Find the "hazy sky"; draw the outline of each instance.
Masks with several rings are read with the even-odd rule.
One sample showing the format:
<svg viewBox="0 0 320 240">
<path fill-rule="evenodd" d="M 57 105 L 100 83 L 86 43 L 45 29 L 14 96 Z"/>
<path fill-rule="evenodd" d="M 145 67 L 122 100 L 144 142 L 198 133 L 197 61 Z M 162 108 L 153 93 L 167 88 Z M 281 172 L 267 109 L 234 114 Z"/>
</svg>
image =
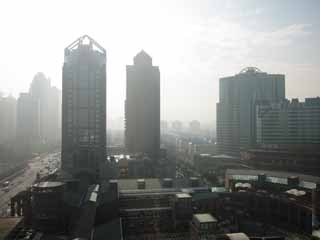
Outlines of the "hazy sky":
<svg viewBox="0 0 320 240">
<path fill-rule="evenodd" d="M 320 96 L 320 1 L 296 1 L 292 0 L 256 1 L 243 0 L 226 1 L 202 0 L 186 1 L 165 0 L 91 1 L 42 1 L 17 1 L 11 0 L 0 2 L 0 29 L 1 33 L 0 50 L 0 88 L 4 93 L 12 92 L 16 97 L 20 91 L 27 91 L 34 74 L 41 71 L 51 78 L 52 84 L 61 88 L 61 80 L 64 48 L 81 35 L 88 34 L 107 49 L 107 84 L 108 114 L 109 118 L 117 118 L 124 115 L 125 77 L 125 65 L 132 64 L 134 54 L 143 49 L 152 56 L 154 64 L 160 66 L 161 80 L 161 103 L 162 119 L 172 120 L 179 119 L 186 121 L 197 119 L 203 122 L 213 122 L 215 118 L 215 105 L 218 99 L 218 77 L 234 75 L 247 66 L 255 66 L 269 73 L 282 73 L 286 75 L 286 92 L 288 97 Z"/>
</svg>

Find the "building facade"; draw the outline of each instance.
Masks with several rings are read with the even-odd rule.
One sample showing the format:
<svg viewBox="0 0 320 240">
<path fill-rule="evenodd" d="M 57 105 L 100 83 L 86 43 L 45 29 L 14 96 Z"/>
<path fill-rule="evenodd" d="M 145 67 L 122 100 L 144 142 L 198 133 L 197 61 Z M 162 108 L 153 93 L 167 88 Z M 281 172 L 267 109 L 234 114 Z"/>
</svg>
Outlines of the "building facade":
<svg viewBox="0 0 320 240">
<path fill-rule="evenodd" d="M 305 102 L 301 102 L 297 99 L 293 99 L 292 101 L 286 100 L 279 102 L 259 102 L 256 107 L 256 146 L 241 151 L 241 157 L 242 161 L 251 166 L 262 169 L 282 170 L 315 175 L 320 175 L 320 152 L 319 148 L 320 144 L 320 97 L 315 98 L 306 98 Z"/>
<path fill-rule="evenodd" d="M 61 142 L 61 90 L 55 87 L 51 87 L 50 90 L 49 95 L 50 99 L 48 107 L 48 119 L 47 126 L 48 124 L 47 137 L 47 141 L 50 143 L 57 143 Z"/>
<path fill-rule="evenodd" d="M 297 99 L 292 99 L 292 101 L 287 100 L 280 102 L 263 102 L 257 105 L 256 110 L 256 138 L 257 144 L 320 144 L 320 97 L 315 98 L 306 98 L 305 102 L 301 102 Z"/>
<path fill-rule="evenodd" d="M 0 144 L 2 143 L 9 142 L 15 139 L 16 129 L 16 108 L 17 102 L 15 98 L 11 96 L 7 96 L 9 97 L 0 97 Z"/>
<path fill-rule="evenodd" d="M 316 176 L 320 176 L 320 153 L 319 144 L 287 144 L 289 145 L 281 144 L 265 144 L 254 148 L 248 149 L 241 151 L 241 161 L 247 165 L 259 169 L 263 169 L 287 171 L 298 173 L 308 174 Z"/>
<path fill-rule="evenodd" d="M 126 67 L 127 79 L 127 85 L 125 105 L 125 142 L 126 148 L 129 153 L 141 153 L 146 154 L 153 159 L 158 159 L 160 148 L 160 74 L 158 66 L 152 66 L 152 59 L 146 52 L 142 51 L 136 55 L 134 59 L 134 65 L 129 65 Z"/>
<path fill-rule="evenodd" d="M 81 37 L 71 44 L 65 49 L 63 70 L 62 95 L 62 169 L 74 175 L 83 174 L 90 177 L 90 181 L 95 181 L 99 176 L 99 170 L 106 157 L 106 53 L 105 49 L 89 36 L 86 35 Z"/>
<path fill-rule="evenodd" d="M 285 99 L 285 76 L 280 74 L 268 74 L 256 68 L 250 67 L 245 69 L 235 76 L 221 78 L 219 84 L 219 103 L 217 103 L 217 140 L 219 152 L 220 153 L 231 155 L 240 155 L 240 148 L 245 148 L 249 147 L 255 143 L 255 103 L 262 100 L 269 101 L 277 101 Z"/>
<path fill-rule="evenodd" d="M 28 143 L 40 142 L 40 110 L 39 101 L 28 93 L 21 93 L 18 99 L 17 104 L 17 110 L 16 133 L 16 137 L 19 142 Z"/>
<path fill-rule="evenodd" d="M 40 111 L 39 115 L 40 135 L 41 139 L 46 140 L 49 134 L 48 135 L 49 128 L 48 123 L 50 118 L 48 113 L 49 107 L 50 95 L 49 97 L 50 89 L 50 79 L 46 77 L 43 73 L 39 72 L 34 77 L 32 82 L 30 86 L 29 93 L 31 96 L 39 102 L 39 107 Z"/>
<path fill-rule="evenodd" d="M 30 95 L 34 98 L 39 102 L 40 114 L 39 122 L 40 126 L 40 136 L 43 142 L 53 144 L 58 142 L 61 138 L 61 129 L 59 126 L 61 122 L 61 91 L 55 87 L 52 87 L 50 79 L 46 77 L 43 73 L 39 72 L 34 77 L 29 90 Z"/>
</svg>

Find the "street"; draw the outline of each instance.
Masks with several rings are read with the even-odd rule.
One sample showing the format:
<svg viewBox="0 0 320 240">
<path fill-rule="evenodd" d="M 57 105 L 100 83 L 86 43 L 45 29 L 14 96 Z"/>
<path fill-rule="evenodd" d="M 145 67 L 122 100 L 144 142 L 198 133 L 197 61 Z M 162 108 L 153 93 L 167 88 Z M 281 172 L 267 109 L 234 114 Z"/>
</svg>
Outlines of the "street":
<svg viewBox="0 0 320 240">
<path fill-rule="evenodd" d="M 0 200 L 0 216 L 8 216 L 10 198 L 14 196 L 21 191 L 25 190 L 32 185 L 35 180 L 38 172 L 41 175 L 46 174 L 50 171 L 59 166 L 60 154 L 58 153 L 51 153 L 41 156 L 42 157 L 37 157 L 29 161 L 28 165 L 25 170 L 22 171 L 22 173 L 17 175 L 17 176 L 10 180 L 9 185 L 6 192 L 2 185 L 4 181 L 1 181 Z"/>
</svg>

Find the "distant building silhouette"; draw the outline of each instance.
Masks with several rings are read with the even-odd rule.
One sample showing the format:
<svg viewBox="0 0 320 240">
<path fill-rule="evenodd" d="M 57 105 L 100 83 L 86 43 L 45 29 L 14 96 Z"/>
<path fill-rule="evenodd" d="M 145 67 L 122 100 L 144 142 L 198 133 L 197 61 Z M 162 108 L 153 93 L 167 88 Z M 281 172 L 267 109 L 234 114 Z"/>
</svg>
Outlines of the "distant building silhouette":
<svg viewBox="0 0 320 240">
<path fill-rule="evenodd" d="M 40 129 L 40 135 L 43 140 L 45 140 L 49 134 L 48 135 L 49 128 L 48 123 L 49 119 L 49 115 L 47 112 L 49 108 L 49 104 L 50 80 L 43 73 L 39 72 L 35 76 L 30 86 L 29 92 L 30 94 L 33 98 L 38 100 L 40 109 L 40 117 L 39 121 Z"/>
<path fill-rule="evenodd" d="M 17 139 L 20 143 L 27 144 L 34 144 L 40 141 L 40 108 L 39 101 L 28 93 L 20 93 L 17 103 L 17 114 L 16 131 L 16 135 Z"/>
<path fill-rule="evenodd" d="M 59 143 L 61 140 L 61 90 L 55 87 L 51 87 L 50 89 L 49 96 L 50 100 L 49 101 L 47 113 L 48 115 L 48 120 L 47 124 L 48 128 L 47 133 L 47 140 L 51 143 Z"/>
<path fill-rule="evenodd" d="M 199 133 L 200 133 L 201 127 L 201 125 L 199 121 L 198 120 L 194 120 L 189 123 L 189 127 L 191 132 L 196 134 Z"/>
<path fill-rule="evenodd" d="M 62 169 L 76 176 L 80 174 L 84 174 L 88 177 L 90 181 L 95 181 L 99 176 L 99 171 L 102 163 L 105 159 L 106 151 L 106 53 L 105 49 L 89 36 L 85 35 L 76 40 L 65 49 L 63 70 L 62 95 Z"/>
<path fill-rule="evenodd" d="M 134 58 L 134 65 L 130 65 L 126 67 L 127 77 L 127 85 L 125 105 L 125 144 L 128 152 L 133 153 L 146 153 L 152 158 L 158 158 L 160 147 L 160 74 L 158 66 L 152 66 L 152 58 L 145 52 L 141 50 Z"/>
<path fill-rule="evenodd" d="M 181 131 L 183 127 L 183 123 L 181 121 L 177 120 L 176 119 L 173 123 L 172 121 L 172 129 L 176 131 Z"/>
<path fill-rule="evenodd" d="M 15 98 L 11 96 L 5 97 L 1 97 L 0 95 L 0 144 L 6 142 L 10 142 L 8 141 L 14 140 L 16 132 L 16 108 L 17 102 Z"/>
<path fill-rule="evenodd" d="M 262 100 L 269 101 L 279 101 L 285 99 L 285 76 L 280 74 L 268 74 L 256 68 L 250 67 L 243 70 L 235 76 L 220 78 L 219 95 L 219 103 L 217 103 L 217 134 L 218 152 L 233 155 L 240 155 L 240 148 L 247 148 L 251 146 L 255 143 L 255 103 Z"/>
<path fill-rule="evenodd" d="M 60 98 L 61 92 L 56 88 L 51 86 L 50 79 L 46 77 L 43 73 L 39 72 L 35 76 L 30 86 L 29 92 L 31 96 L 39 101 L 40 111 L 40 133 L 41 139 L 45 142 L 53 143 L 57 143 L 60 139 L 61 133 L 59 125 L 61 121 L 61 103 Z"/>
</svg>

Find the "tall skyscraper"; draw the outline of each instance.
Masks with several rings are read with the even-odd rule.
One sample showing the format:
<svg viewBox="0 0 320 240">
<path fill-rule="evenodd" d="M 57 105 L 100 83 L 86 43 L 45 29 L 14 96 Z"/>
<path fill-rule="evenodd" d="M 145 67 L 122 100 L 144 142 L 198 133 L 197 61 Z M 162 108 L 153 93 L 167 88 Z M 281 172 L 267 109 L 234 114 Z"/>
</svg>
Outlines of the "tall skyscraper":
<svg viewBox="0 0 320 240">
<path fill-rule="evenodd" d="M 126 85 L 125 116 L 125 142 L 128 153 L 146 153 L 150 158 L 155 159 L 159 156 L 160 144 L 160 74 L 158 66 L 152 66 L 152 58 L 143 50 L 134 57 L 134 65 L 128 65 L 126 68 Z"/>
<path fill-rule="evenodd" d="M 50 89 L 50 80 L 43 73 L 39 72 L 34 77 L 32 82 L 30 86 L 29 92 L 30 94 L 33 98 L 38 100 L 40 109 L 40 117 L 39 121 L 40 129 L 40 135 L 42 140 L 46 141 L 48 137 L 50 129 L 49 128 L 49 123 L 50 117 L 48 113 L 49 107 L 50 95 L 49 97 Z"/>
<path fill-rule="evenodd" d="M 99 171 L 102 163 L 106 157 L 106 53 L 105 49 L 89 36 L 84 35 L 72 43 L 65 49 L 64 58 L 62 88 L 62 169 L 76 176 L 83 174 L 89 177 L 91 181 L 95 181 L 99 176 Z"/>
<path fill-rule="evenodd" d="M 255 103 L 258 101 L 280 101 L 285 99 L 285 76 L 280 74 L 269 74 L 262 72 L 258 69 L 253 67 L 243 69 L 239 74 L 234 76 L 221 78 L 219 88 L 219 103 L 217 103 L 217 136 L 218 152 L 236 156 L 240 154 L 240 148 L 247 148 L 255 144 L 255 128 Z"/>
<path fill-rule="evenodd" d="M 60 142 L 61 138 L 61 90 L 55 87 L 50 87 L 49 96 L 50 100 L 49 98 L 47 113 L 48 117 L 47 124 L 48 128 L 47 130 L 47 134 L 46 138 L 49 143 L 56 144 Z"/>
<path fill-rule="evenodd" d="M 16 132 L 16 136 L 18 141 L 23 144 L 34 144 L 40 141 L 40 110 L 39 101 L 28 93 L 21 93 L 18 99 L 17 104 L 17 113 Z"/>
<path fill-rule="evenodd" d="M 30 86 L 29 94 L 34 98 L 38 100 L 40 108 L 40 134 L 42 141 L 50 144 L 54 144 L 58 143 L 61 138 L 61 130 L 59 126 L 61 122 L 61 104 L 60 97 L 61 93 L 60 90 L 55 87 L 52 87 L 51 84 L 50 79 L 46 77 L 43 73 L 39 72 L 35 76 Z"/>
<path fill-rule="evenodd" d="M 15 138 L 16 130 L 16 108 L 17 102 L 15 98 L 11 96 L 3 97 L 0 96 L 0 144 L 5 142 L 9 142 Z"/>
</svg>

